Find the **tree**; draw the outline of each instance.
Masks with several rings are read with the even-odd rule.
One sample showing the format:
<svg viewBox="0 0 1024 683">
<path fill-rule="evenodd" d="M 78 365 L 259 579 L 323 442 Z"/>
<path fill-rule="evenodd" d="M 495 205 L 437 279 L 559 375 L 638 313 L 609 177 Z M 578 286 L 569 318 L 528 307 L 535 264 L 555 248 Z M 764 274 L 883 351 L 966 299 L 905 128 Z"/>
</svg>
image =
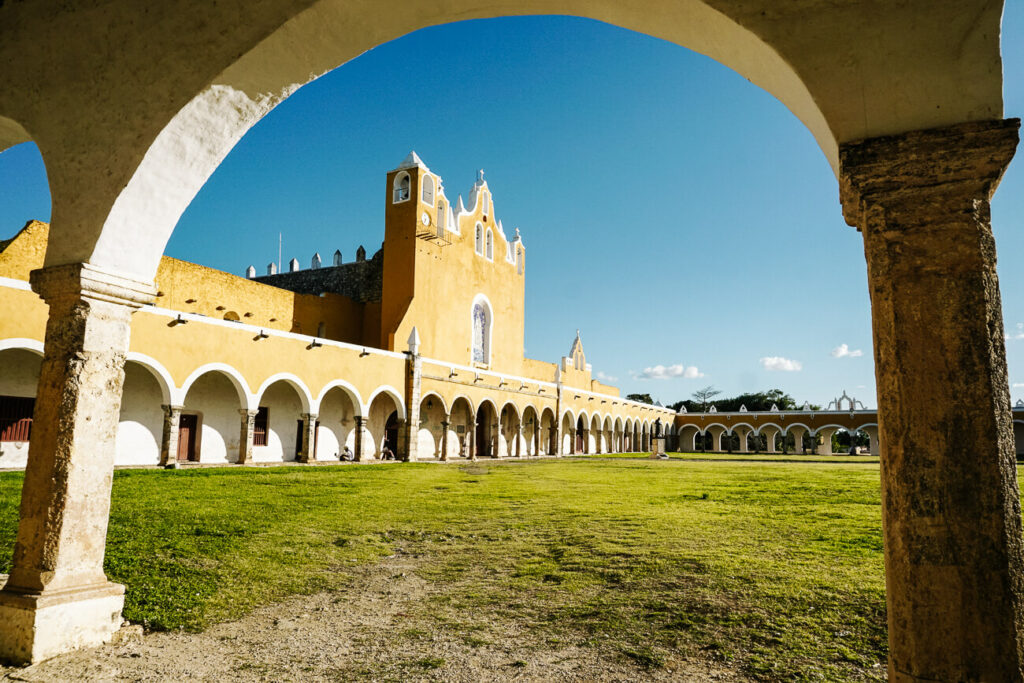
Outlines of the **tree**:
<svg viewBox="0 0 1024 683">
<path fill-rule="evenodd" d="M 627 400 L 630 400 L 644 403 L 652 405 L 654 404 L 654 400 L 648 392 L 644 394 L 628 394 L 626 397 Z"/>
<path fill-rule="evenodd" d="M 712 384 L 696 391 L 692 395 L 695 403 L 700 403 L 702 411 L 706 411 L 708 403 L 716 396 L 722 393 L 721 391 L 714 388 Z"/>
</svg>

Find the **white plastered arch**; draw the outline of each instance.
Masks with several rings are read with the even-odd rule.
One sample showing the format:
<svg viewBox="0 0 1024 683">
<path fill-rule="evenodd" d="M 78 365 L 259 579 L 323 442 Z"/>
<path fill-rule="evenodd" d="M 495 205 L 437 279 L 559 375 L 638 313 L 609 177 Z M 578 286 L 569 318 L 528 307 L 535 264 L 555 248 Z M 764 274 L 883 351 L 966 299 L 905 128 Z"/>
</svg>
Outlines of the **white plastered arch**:
<svg viewBox="0 0 1024 683">
<path fill-rule="evenodd" d="M 0 340 L 0 351 L 11 350 L 23 350 L 32 352 L 42 356 L 44 353 L 44 345 L 42 341 L 28 338 L 9 338 Z"/>
<path fill-rule="evenodd" d="M 787 436 L 793 428 L 803 428 L 807 434 L 812 435 L 816 432 L 809 426 L 803 423 L 794 423 L 787 426 L 785 433 Z"/>
<path fill-rule="evenodd" d="M 851 428 L 844 425 L 831 423 L 817 427 L 810 435 L 814 436 L 818 435 L 822 430 L 827 429 L 834 429 L 838 431 L 841 430 L 849 432 Z"/>
<path fill-rule="evenodd" d="M 201 376 L 213 372 L 220 373 L 229 379 L 237 391 L 241 408 L 253 411 L 258 409 L 258 397 L 251 392 L 246 381 L 240 372 L 231 366 L 220 362 L 214 362 L 200 366 L 193 371 L 181 386 L 180 391 L 181 406 L 185 402 L 190 388 Z"/>
<path fill-rule="evenodd" d="M 442 395 L 433 389 L 422 394 L 420 400 L 421 407 L 428 398 L 436 398 L 441 404 L 442 409 L 447 417 L 450 415 L 449 408 L 445 400 Z"/>
<path fill-rule="evenodd" d="M 327 383 L 321 390 L 313 403 L 312 401 L 313 412 L 319 413 L 321 403 L 330 391 L 335 388 L 340 389 L 347 395 L 353 406 L 355 416 L 360 416 L 364 414 L 363 409 L 363 403 L 358 391 L 351 383 L 341 379 L 336 379 Z"/>
<path fill-rule="evenodd" d="M 374 399 L 382 394 L 386 394 L 392 398 L 395 402 L 399 416 L 398 418 L 401 423 L 406 420 L 406 407 L 400 392 L 390 385 L 381 385 L 370 394 L 363 408 L 365 415 L 369 416 L 370 408 L 373 404 Z"/>
<path fill-rule="evenodd" d="M 319 404 L 313 398 L 308 388 L 302 380 L 292 373 L 282 372 L 268 377 L 261 385 L 256 394 L 257 406 L 262 398 L 265 392 L 269 387 L 278 382 L 284 382 L 293 388 L 298 395 L 303 413 L 309 413 L 313 412 L 313 406 Z"/>
<path fill-rule="evenodd" d="M 129 351 L 126 357 L 126 362 L 133 362 L 145 368 L 156 380 L 160 388 L 162 399 L 165 405 L 171 405 L 182 406 L 184 399 L 184 393 L 180 393 L 175 384 L 171 375 L 159 361 L 147 355 L 137 352 Z"/>
</svg>

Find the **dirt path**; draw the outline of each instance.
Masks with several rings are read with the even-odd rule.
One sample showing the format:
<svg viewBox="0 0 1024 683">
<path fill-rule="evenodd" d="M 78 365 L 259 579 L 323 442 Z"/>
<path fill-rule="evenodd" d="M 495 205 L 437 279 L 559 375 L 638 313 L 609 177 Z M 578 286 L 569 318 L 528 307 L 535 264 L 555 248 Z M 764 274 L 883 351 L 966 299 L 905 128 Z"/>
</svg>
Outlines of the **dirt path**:
<svg viewBox="0 0 1024 683">
<path fill-rule="evenodd" d="M 444 590 L 416 576 L 417 560 L 397 555 L 378 565 L 363 568 L 348 589 L 293 598 L 258 610 L 238 621 L 217 625 L 201 633 L 156 633 L 145 635 L 129 630 L 123 642 L 63 656 L 26 668 L 0 668 L 0 681 L 185 681 L 391 680 L 496 681 L 628 681 L 637 680 L 734 681 L 746 680 L 718 664 L 670 658 L 661 669 L 643 669 L 613 651 L 564 644 L 553 646 L 509 620 L 496 620 L 484 638 L 467 641 L 444 628 L 443 622 L 412 616 L 428 595 Z"/>
</svg>

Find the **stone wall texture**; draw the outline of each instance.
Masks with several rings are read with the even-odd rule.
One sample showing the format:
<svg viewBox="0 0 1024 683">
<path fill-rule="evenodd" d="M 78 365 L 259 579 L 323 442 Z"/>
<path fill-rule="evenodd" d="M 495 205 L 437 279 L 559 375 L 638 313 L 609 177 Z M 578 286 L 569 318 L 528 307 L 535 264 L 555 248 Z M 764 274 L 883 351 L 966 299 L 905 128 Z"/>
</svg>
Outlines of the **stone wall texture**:
<svg viewBox="0 0 1024 683">
<path fill-rule="evenodd" d="M 318 295 L 325 292 L 342 295 L 359 303 L 378 302 L 382 300 L 383 271 L 383 251 L 379 250 L 370 260 L 357 261 L 340 265 L 254 277 L 254 281 L 302 294 Z"/>
</svg>

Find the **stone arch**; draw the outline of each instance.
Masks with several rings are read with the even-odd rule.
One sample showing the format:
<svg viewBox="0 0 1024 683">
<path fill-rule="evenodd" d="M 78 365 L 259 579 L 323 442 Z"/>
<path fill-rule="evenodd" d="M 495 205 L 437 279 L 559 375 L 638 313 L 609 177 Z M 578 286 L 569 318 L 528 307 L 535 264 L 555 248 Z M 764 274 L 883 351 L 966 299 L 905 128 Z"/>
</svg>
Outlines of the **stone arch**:
<svg viewBox="0 0 1024 683">
<path fill-rule="evenodd" d="M 426 458 L 441 458 L 443 441 L 447 434 L 447 430 L 443 423 L 447 422 L 449 413 L 448 408 L 442 396 L 434 391 L 428 391 L 421 396 L 419 410 L 420 423 L 417 432 L 417 457 L 421 459 Z"/>
<path fill-rule="evenodd" d="M 257 409 L 258 405 L 240 373 L 230 366 L 220 363 L 212 363 L 197 368 L 186 380 L 181 387 L 182 405 L 180 424 L 185 425 L 185 420 L 194 419 L 191 445 L 184 448 L 190 460 L 211 463 L 238 462 L 241 442 L 240 411 Z"/>
<path fill-rule="evenodd" d="M 164 405 L 179 404 L 183 396 L 178 390 L 170 373 L 159 361 L 147 355 L 137 352 L 129 351 L 126 357 L 126 361 L 135 363 L 144 368 L 152 375 L 159 385 L 162 400 Z"/>
<path fill-rule="evenodd" d="M 359 444 L 356 439 L 357 429 L 357 420 L 362 417 L 362 402 L 356 389 L 342 380 L 334 380 L 323 387 L 313 404 L 313 410 L 318 416 L 318 423 L 316 435 L 316 459 L 321 460 L 339 459 L 345 448 L 348 448 L 354 458 L 358 457 Z"/>
<path fill-rule="evenodd" d="M 411 177 L 408 172 L 403 170 L 394 176 L 392 192 L 392 203 L 396 204 L 409 201 L 411 197 Z"/>
<path fill-rule="evenodd" d="M 498 450 L 499 414 L 495 403 L 489 398 L 482 398 L 478 404 L 476 410 L 476 430 L 474 436 L 475 457 L 498 457 Z"/>
<path fill-rule="evenodd" d="M 326 384 L 319 393 L 312 406 L 314 411 L 319 412 L 322 402 L 329 392 L 336 389 L 342 391 L 349 399 L 353 404 L 355 411 L 355 415 L 360 416 L 363 414 L 363 403 L 358 391 L 354 385 L 342 379 L 334 379 Z"/>
<path fill-rule="evenodd" d="M 474 405 L 470 398 L 462 394 L 458 394 L 453 398 L 449 412 L 448 449 L 448 457 L 471 457 L 470 449 L 473 444 L 476 414 Z"/>
<path fill-rule="evenodd" d="M 369 407 L 378 396 L 382 394 L 386 394 L 392 398 L 398 407 L 400 414 L 405 415 L 406 409 L 401 392 L 389 385 L 381 385 L 371 393 L 367 400 L 366 407 L 367 414 Z"/>
<path fill-rule="evenodd" d="M 574 452 L 577 417 L 571 408 L 566 408 L 563 412 L 559 422 L 559 432 L 560 436 L 559 453 L 563 455 L 570 454 Z"/>
<path fill-rule="evenodd" d="M 251 458 L 256 462 L 296 461 L 302 448 L 304 416 L 311 412 L 310 408 L 313 403 L 309 390 L 299 378 L 289 373 L 277 373 L 264 381 L 257 392 L 258 409 L 257 428 L 265 431 L 256 433 Z M 319 445 L 314 443 L 313 448 Z"/>
<path fill-rule="evenodd" d="M 558 427 L 558 423 L 555 412 L 550 406 L 546 406 L 541 410 L 540 417 L 540 454 L 553 455 L 558 455 L 559 451 Z"/>
<path fill-rule="evenodd" d="M 47 265 L 84 261 L 151 279 L 172 228 L 203 184 L 242 136 L 273 108 L 305 84 L 374 47 L 421 28 L 453 21 L 523 14 L 522 6 L 511 1 L 462 0 L 437 8 L 378 13 L 372 8 L 325 0 L 300 10 L 277 0 L 250 14 L 244 26 L 225 31 L 225 24 L 237 21 L 211 6 L 203 23 L 218 40 L 203 41 L 201 50 L 175 55 L 149 85 L 154 96 L 139 95 L 116 103 L 128 111 L 122 120 L 145 122 L 138 134 L 96 139 L 96 150 L 64 152 L 80 156 L 106 149 L 109 167 L 98 169 L 103 180 L 88 200 L 71 163 L 49 167 L 55 206 L 67 206 L 68 222 L 53 221 L 68 236 L 78 236 L 79 245 L 58 239 L 61 247 L 47 254 Z M 606 3 L 585 6 L 566 0 L 550 0 L 530 9 L 536 13 L 580 16 L 613 24 L 687 47 L 722 63 L 778 98 L 807 126 L 835 169 L 838 142 L 997 116 L 1001 113 L 1001 80 L 990 43 L 999 39 L 998 3 L 974 19 L 986 27 L 966 48 L 935 51 L 928 64 L 895 57 L 923 47 L 905 38 L 885 50 L 862 48 L 856 54 L 862 65 L 856 72 L 820 68 L 818 51 L 801 50 L 797 37 L 777 30 L 777 19 L 705 2 L 628 7 Z M 905 79 L 922 85 L 904 94 L 900 107 L 892 107 L 887 89 L 874 92 L 853 86 L 876 76 L 886 82 L 895 62 L 901 66 Z M 59 124 L 36 114 L 26 127 L 6 118 L 0 128 L 0 148 L 28 139 L 26 129 L 57 128 Z M 5 77 L 1 91 L 17 92 L 32 81 L 33 70 Z M 870 28 L 867 18 L 856 16 L 857 25 L 844 15 L 842 36 Z M 78 112 L 78 126 L 99 128 L 100 112 Z M 838 35 L 837 14 L 822 28 Z M 45 157 L 62 154 L 57 144 L 42 150 Z M 132 245 L 117 256 L 116 244 Z M 146 236 L 131 232 L 144 224 Z M 355 26 L 369 26 L 374 30 L 352 31 Z M 54 130 L 46 140 L 61 140 Z M 149 40 L 149 50 L 161 49 Z"/>
<path fill-rule="evenodd" d="M 0 441 L 0 467 L 25 467 L 28 461 L 30 425 L 33 418 L 43 354 L 42 343 L 26 339 L 0 339 L 0 396 L 10 397 L 16 404 L 23 419 L 18 421 L 19 427 L 13 432 L 6 432 L 11 441 Z"/>
<path fill-rule="evenodd" d="M 522 434 L 522 450 L 521 455 L 528 456 L 536 456 L 540 454 L 541 445 L 540 442 L 540 415 L 536 407 L 531 403 L 527 403 L 523 408 L 521 416 Z"/>
<path fill-rule="evenodd" d="M 498 451 L 498 457 L 518 457 L 522 452 L 522 445 L 520 437 L 520 432 L 522 421 L 518 406 L 511 400 L 504 403 L 499 414 Z"/>
<path fill-rule="evenodd" d="M 284 372 L 277 373 L 267 378 L 256 392 L 257 400 L 261 399 L 266 390 L 272 385 L 278 382 L 286 383 L 294 389 L 299 397 L 302 411 L 306 413 L 312 412 L 316 403 L 313 398 L 311 393 L 302 380 L 293 374 Z"/>
<path fill-rule="evenodd" d="M 183 383 L 180 389 L 180 395 L 183 401 L 193 384 L 204 375 L 214 372 L 222 374 L 229 380 L 236 390 L 243 407 L 251 409 L 256 409 L 256 397 L 251 391 L 246 381 L 241 373 L 231 366 L 223 363 L 215 362 L 202 365 L 194 370 Z"/>
<path fill-rule="evenodd" d="M 587 442 L 588 453 L 595 454 L 601 453 L 605 450 L 602 447 L 602 422 L 600 414 L 595 412 L 590 419 L 589 428 L 587 438 Z"/>
<path fill-rule="evenodd" d="M 401 457 L 399 440 L 398 423 L 404 423 L 406 412 L 400 394 L 392 387 L 384 385 L 375 390 L 368 399 L 368 405 L 365 410 L 365 430 L 362 436 L 363 441 L 362 446 L 364 455 L 378 459 L 382 457 L 385 443 L 397 457 Z"/>
<path fill-rule="evenodd" d="M 119 465 L 158 465 L 160 461 L 164 427 L 165 407 L 172 405 L 173 382 L 164 367 L 146 355 L 129 353 L 124 368 L 125 372 L 115 445 L 115 463 Z"/>
</svg>

